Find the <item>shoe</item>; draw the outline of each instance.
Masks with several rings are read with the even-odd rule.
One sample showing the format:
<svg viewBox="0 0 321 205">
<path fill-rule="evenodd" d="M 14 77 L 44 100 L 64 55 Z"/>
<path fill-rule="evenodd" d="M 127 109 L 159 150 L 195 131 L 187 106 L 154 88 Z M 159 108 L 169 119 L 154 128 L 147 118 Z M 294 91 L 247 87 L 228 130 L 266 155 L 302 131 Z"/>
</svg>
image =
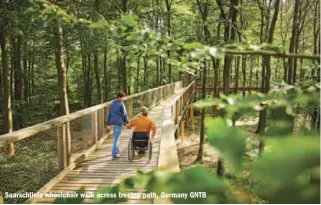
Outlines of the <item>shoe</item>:
<svg viewBox="0 0 321 205">
<path fill-rule="evenodd" d="M 120 158 L 116 156 L 117 157 L 113 157 L 112 160 L 118 160 Z"/>
</svg>

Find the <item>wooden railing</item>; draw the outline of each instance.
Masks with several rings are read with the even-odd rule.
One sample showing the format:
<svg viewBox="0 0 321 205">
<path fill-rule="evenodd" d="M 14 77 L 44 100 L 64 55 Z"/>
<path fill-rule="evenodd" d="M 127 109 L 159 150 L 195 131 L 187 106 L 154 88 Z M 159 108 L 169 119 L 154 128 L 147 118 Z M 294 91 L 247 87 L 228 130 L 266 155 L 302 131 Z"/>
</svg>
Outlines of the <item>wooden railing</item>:
<svg viewBox="0 0 321 205">
<path fill-rule="evenodd" d="M 34 184 L 34 178 L 33 174 L 40 173 L 45 177 L 36 182 L 31 188 L 26 184 L 25 190 L 32 191 L 37 191 L 41 188 L 42 191 L 46 191 L 50 186 L 46 184 L 54 178 L 60 178 L 82 161 L 112 133 L 104 128 L 108 113 L 111 101 L 50 120 L 42 123 L 0 136 L 0 157 L 5 159 L 6 164 L 0 164 L 0 178 L 6 178 L 15 177 L 18 173 L 25 176 L 30 176 L 30 180 L 25 177 L 24 182 Z M 139 114 L 141 106 L 153 107 L 163 100 L 174 93 L 175 90 L 182 88 L 182 82 L 180 81 L 174 83 L 151 89 L 135 94 L 126 97 L 124 102 L 126 105 L 128 116 L 131 118 Z M 9 192 L 14 193 L 21 188 L 21 180 L 15 184 L 8 184 L 5 180 L 0 182 L 0 192 Z M 8 201 L 8 203 L 15 202 L 22 202 L 20 201 Z"/>
<path fill-rule="evenodd" d="M 178 139 L 179 135 L 184 136 L 184 115 L 186 115 L 186 111 L 191 107 L 190 104 L 192 100 L 195 93 L 196 84 L 194 80 L 186 87 L 176 94 L 174 98 L 169 99 L 167 103 L 163 105 L 166 110 L 167 114 L 165 119 L 167 123 L 164 123 L 162 130 L 160 146 L 159 150 L 160 150 L 159 154 L 158 163 L 158 169 L 167 172 L 179 172 L 179 161 L 177 151 L 176 143 L 176 139 Z M 155 199 L 153 203 L 170 203 L 168 200 L 160 199 Z"/>
<path fill-rule="evenodd" d="M 175 131 L 175 135 L 176 139 L 179 135 L 182 137 L 184 136 L 184 124 L 185 122 L 183 120 L 187 110 L 189 109 L 189 106 L 194 96 L 196 87 L 196 81 L 192 81 L 179 95 L 178 94 L 173 105 L 172 110 L 174 110 L 174 115 Z"/>
</svg>

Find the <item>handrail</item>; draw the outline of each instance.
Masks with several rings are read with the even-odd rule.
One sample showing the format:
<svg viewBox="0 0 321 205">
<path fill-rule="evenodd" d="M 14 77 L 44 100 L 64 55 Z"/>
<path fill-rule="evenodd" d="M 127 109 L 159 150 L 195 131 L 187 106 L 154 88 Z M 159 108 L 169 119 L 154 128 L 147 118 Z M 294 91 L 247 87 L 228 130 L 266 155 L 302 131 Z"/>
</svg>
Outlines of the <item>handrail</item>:
<svg viewBox="0 0 321 205">
<path fill-rule="evenodd" d="M 2 135 L 0 135 L 0 146 L 3 144 L 10 143 L 26 138 L 35 134 L 49 129 L 63 124 L 70 121 L 88 114 L 103 108 L 111 104 L 113 102 L 111 101 L 93 106 L 73 113 L 55 118 L 51 120 L 50 120 L 28 127 L 9 133 Z M 158 87 L 150 89 L 125 97 L 125 100 L 129 100 L 135 97 L 143 95 L 147 93 L 149 93 L 162 88 L 177 84 L 178 83 L 182 81 L 176 81 L 176 82 Z"/>
<path fill-rule="evenodd" d="M 194 83 L 196 86 L 196 81 L 195 80 L 193 81 L 186 87 L 181 91 L 180 92 L 173 100 L 171 104 L 169 105 L 172 105 L 176 103 L 176 101 L 180 100 L 178 99 L 181 98 L 188 89 L 190 89 L 190 87 L 194 86 Z"/>
</svg>

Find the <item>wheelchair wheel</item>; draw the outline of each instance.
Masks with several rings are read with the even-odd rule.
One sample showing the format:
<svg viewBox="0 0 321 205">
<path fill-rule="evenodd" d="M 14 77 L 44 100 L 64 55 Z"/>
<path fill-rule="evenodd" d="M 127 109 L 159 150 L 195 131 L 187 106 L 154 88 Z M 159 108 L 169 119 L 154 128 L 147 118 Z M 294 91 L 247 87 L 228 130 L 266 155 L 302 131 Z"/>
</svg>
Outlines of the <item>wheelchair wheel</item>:
<svg viewBox="0 0 321 205">
<path fill-rule="evenodd" d="M 149 139 L 148 148 L 148 152 L 149 150 L 148 155 L 148 160 L 151 161 L 152 155 L 152 144 L 150 140 Z"/>
<path fill-rule="evenodd" d="M 129 141 L 128 148 L 128 160 L 131 161 L 133 160 L 135 156 L 135 152 L 132 147 L 132 137 Z"/>
</svg>

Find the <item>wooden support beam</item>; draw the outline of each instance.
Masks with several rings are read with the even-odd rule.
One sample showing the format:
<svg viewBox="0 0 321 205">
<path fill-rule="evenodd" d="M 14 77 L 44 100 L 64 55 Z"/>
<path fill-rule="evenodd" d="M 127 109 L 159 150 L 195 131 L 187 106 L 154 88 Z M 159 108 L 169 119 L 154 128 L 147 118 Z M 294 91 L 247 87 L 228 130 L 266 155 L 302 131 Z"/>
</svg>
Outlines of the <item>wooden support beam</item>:
<svg viewBox="0 0 321 205">
<path fill-rule="evenodd" d="M 14 143 L 8 143 L 7 146 L 7 152 L 9 156 L 10 156 L 14 155 L 15 151 L 14 150 Z"/>
<path fill-rule="evenodd" d="M 180 114 L 181 116 L 183 111 L 184 105 L 184 101 L 183 94 L 180 98 Z"/>
<path fill-rule="evenodd" d="M 63 170 L 66 166 L 67 167 L 68 162 L 67 158 L 67 154 L 66 137 L 66 124 L 64 124 L 62 125 L 57 127 L 57 150 L 58 166 L 59 170 Z"/>
<path fill-rule="evenodd" d="M 66 123 L 66 133 L 65 131 L 66 135 L 66 151 L 67 161 L 67 165 L 71 164 L 70 163 L 71 157 L 71 135 L 70 122 L 66 122 L 65 125 Z"/>
<path fill-rule="evenodd" d="M 179 129 L 176 129 L 174 136 L 175 136 L 175 139 L 179 139 L 178 138 L 180 134 L 179 133 Z"/>
<path fill-rule="evenodd" d="M 98 128 L 99 130 L 98 135 L 98 139 L 101 139 L 103 137 L 104 133 L 104 128 L 105 122 L 104 118 L 105 119 L 104 115 L 105 111 L 104 113 L 104 108 L 103 108 L 99 110 L 99 124 Z"/>
<path fill-rule="evenodd" d="M 0 193 L 0 204 L 4 204 L 4 200 L 3 199 L 1 191 Z"/>
<path fill-rule="evenodd" d="M 175 109 L 175 121 L 174 121 L 176 125 L 178 122 L 180 111 L 180 101 L 178 101 L 180 100 L 176 101 L 175 106 L 176 104 Z"/>
<path fill-rule="evenodd" d="M 190 105 L 190 119 L 192 124 L 192 128 L 193 132 L 195 132 L 195 128 L 194 117 L 194 110 L 192 105 Z"/>
<path fill-rule="evenodd" d="M 144 94 L 140 96 L 140 105 L 141 107 L 144 106 L 144 102 L 145 104 L 144 99 Z"/>
<path fill-rule="evenodd" d="M 185 122 L 186 121 L 182 120 L 180 126 L 180 134 L 182 142 L 184 139 L 184 134 L 185 136 L 184 130 Z"/>
<path fill-rule="evenodd" d="M 91 114 L 92 130 L 91 128 L 92 132 L 92 144 L 95 144 L 98 140 L 98 130 L 97 115 L 97 111 L 95 111 Z"/>
<path fill-rule="evenodd" d="M 133 99 L 129 99 L 127 103 L 128 103 L 128 115 L 129 119 L 131 119 L 133 115 Z"/>
</svg>

